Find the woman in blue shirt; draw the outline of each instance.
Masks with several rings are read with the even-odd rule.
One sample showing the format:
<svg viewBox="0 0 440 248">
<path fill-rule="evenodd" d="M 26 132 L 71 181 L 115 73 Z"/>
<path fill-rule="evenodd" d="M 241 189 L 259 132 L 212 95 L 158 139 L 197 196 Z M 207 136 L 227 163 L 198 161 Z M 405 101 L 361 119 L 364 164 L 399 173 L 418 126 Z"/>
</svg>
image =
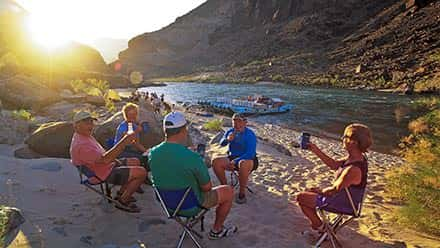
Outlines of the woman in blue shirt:
<svg viewBox="0 0 440 248">
<path fill-rule="evenodd" d="M 142 127 L 138 125 L 137 117 L 138 115 L 138 105 L 131 103 L 127 103 L 122 109 L 124 120 L 118 125 L 115 136 L 114 140 L 114 144 L 117 144 L 121 139 L 128 132 L 130 124 L 132 127 L 132 131 L 133 131 L 138 133 L 142 131 Z M 139 141 L 139 133 L 137 136 L 136 142 L 131 145 L 126 146 L 126 147 L 119 157 L 136 157 L 141 159 L 142 162 L 143 158 L 142 154 L 147 150 Z"/>
</svg>

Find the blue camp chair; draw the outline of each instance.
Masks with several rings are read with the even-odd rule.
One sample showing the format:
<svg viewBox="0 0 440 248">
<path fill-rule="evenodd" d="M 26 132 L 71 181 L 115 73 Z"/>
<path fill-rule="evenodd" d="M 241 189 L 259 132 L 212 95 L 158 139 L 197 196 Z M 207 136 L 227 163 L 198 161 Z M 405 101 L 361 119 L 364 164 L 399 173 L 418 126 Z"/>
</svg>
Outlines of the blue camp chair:
<svg viewBox="0 0 440 248">
<path fill-rule="evenodd" d="M 122 205 L 112 197 L 112 191 L 111 193 L 112 187 L 106 181 L 100 178 L 91 170 L 87 167 L 83 165 L 75 165 L 75 166 L 78 170 L 80 179 L 80 183 L 95 192 L 101 196 L 110 203 L 112 203 L 116 205 Z M 99 185 L 100 189 L 101 190 L 99 190 L 95 187 Z"/>
<path fill-rule="evenodd" d="M 202 247 L 196 237 L 203 239 L 202 235 L 193 229 L 196 224 L 200 222 L 201 226 L 201 231 L 204 232 L 204 216 L 207 212 L 209 210 L 203 207 L 198 201 L 197 197 L 191 187 L 188 187 L 184 189 L 176 190 L 168 190 L 160 189 L 153 185 L 153 189 L 159 201 L 164 213 L 168 219 L 172 219 L 182 226 L 183 230 L 178 241 L 177 248 L 182 247 L 184 240 L 187 234 L 197 247 L 200 248 Z M 195 207 L 200 209 L 199 213 L 193 216 L 188 216 L 180 214 L 182 210 L 186 210 L 194 208 Z"/>
<path fill-rule="evenodd" d="M 329 209 L 325 209 L 325 206 L 317 209 L 320 217 L 324 224 L 324 232 L 322 233 L 314 247 L 316 248 L 320 247 L 325 240 L 330 239 L 331 244 L 333 248 L 342 247 L 342 246 L 337 237 L 336 234 L 340 229 L 352 222 L 352 221 L 361 217 L 361 213 L 362 205 L 364 198 L 364 192 L 362 192 L 362 198 L 357 205 L 354 203 L 352 195 L 349 189 L 345 188 L 346 195 L 349 201 L 350 205 L 349 207 L 339 210 Z M 331 219 L 330 217 L 330 213 L 335 214 L 335 217 Z"/>
</svg>

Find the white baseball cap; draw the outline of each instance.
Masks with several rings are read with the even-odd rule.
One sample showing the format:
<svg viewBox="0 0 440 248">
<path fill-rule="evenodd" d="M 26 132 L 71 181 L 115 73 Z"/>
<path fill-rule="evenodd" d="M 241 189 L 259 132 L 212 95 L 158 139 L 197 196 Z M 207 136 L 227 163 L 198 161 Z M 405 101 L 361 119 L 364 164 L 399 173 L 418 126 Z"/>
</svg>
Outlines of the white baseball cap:
<svg viewBox="0 0 440 248">
<path fill-rule="evenodd" d="M 163 123 L 163 127 L 164 129 L 179 128 L 184 126 L 188 123 L 187 122 L 183 114 L 179 112 L 171 112 L 164 117 Z"/>
</svg>

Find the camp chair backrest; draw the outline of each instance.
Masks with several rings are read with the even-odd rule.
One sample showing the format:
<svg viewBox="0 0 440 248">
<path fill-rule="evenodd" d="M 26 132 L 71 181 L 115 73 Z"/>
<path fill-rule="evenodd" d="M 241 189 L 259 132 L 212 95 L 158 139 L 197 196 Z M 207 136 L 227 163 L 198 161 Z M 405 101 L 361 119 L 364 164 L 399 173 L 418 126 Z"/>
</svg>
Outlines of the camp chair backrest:
<svg viewBox="0 0 440 248">
<path fill-rule="evenodd" d="M 153 187 L 160 201 L 164 206 L 167 210 L 171 210 L 174 212 L 168 217 L 173 217 L 177 215 L 181 210 L 186 210 L 191 209 L 197 207 L 201 207 L 197 197 L 191 187 L 186 188 L 184 189 L 174 190 L 160 189 L 153 185 Z"/>
</svg>

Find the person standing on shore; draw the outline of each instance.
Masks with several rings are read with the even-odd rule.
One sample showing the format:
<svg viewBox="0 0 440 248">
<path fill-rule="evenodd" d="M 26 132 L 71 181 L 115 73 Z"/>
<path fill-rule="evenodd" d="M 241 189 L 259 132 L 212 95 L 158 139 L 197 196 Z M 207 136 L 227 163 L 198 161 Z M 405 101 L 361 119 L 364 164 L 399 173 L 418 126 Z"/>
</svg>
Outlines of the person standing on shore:
<svg viewBox="0 0 440 248">
<path fill-rule="evenodd" d="M 370 130 L 367 126 L 355 123 L 347 126 L 341 139 L 344 147 L 348 154 L 346 158 L 340 160 L 336 160 L 323 153 L 314 143 L 308 143 L 307 148 L 309 150 L 317 156 L 331 169 L 337 171 L 336 178 L 331 186 L 324 188 L 312 188 L 298 194 L 297 201 L 303 213 L 309 220 L 311 224 L 311 228 L 319 232 L 323 230 L 324 226 L 316 211 L 316 207 L 320 207 L 337 212 L 341 209 L 352 208 L 343 188 L 349 188 L 351 194 L 353 198 L 355 205 L 359 204 L 362 199 L 367 183 L 368 165 L 367 160 L 364 154 L 372 144 L 372 138 Z"/>
<path fill-rule="evenodd" d="M 258 167 L 258 159 L 256 155 L 257 138 L 254 132 L 247 127 L 247 120 L 244 115 L 236 113 L 232 116 L 233 128 L 229 129 L 224 135 L 220 143 L 221 147 L 228 145 L 228 156 L 219 157 L 213 158 L 212 165 L 214 171 L 221 184 L 226 184 L 227 182 L 225 172 L 227 170 L 237 170 L 239 173 L 239 192 L 236 198 L 236 202 L 239 204 L 243 204 L 247 202 L 245 194 L 250 173 Z"/>
</svg>

